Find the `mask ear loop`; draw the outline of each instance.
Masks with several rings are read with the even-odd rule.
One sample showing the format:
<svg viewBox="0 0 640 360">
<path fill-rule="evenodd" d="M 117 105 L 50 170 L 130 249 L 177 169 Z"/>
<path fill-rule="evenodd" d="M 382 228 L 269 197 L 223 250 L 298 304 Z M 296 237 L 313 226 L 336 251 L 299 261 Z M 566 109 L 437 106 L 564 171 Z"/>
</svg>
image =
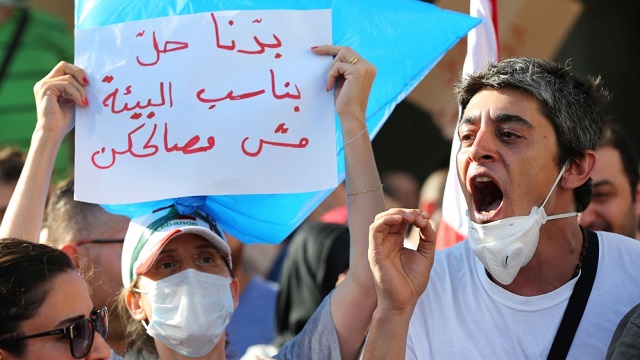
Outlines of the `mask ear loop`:
<svg viewBox="0 0 640 360">
<path fill-rule="evenodd" d="M 541 204 L 541 209 L 544 209 L 544 207 L 549 198 L 555 189 L 555 188 L 561 177 L 565 171 L 569 163 L 568 159 L 563 166 L 552 187 L 550 191 L 546 197 L 542 205 Z M 573 216 L 577 216 L 577 212 L 571 212 L 573 213 L 568 213 L 549 216 L 545 216 L 545 223 L 547 221 L 546 220 L 550 220 L 569 217 Z M 543 213 L 544 215 L 544 210 Z"/>
<path fill-rule="evenodd" d="M 148 294 L 149 292 L 145 290 L 140 289 L 135 287 L 132 287 L 132 290 L 139 293 Z M 146 320 L 141 320 L 141 322 L 143 326 L 147 331 L 148 329 L 148 324 L 144 321 Z"/>
<path fill-rule="evenodd" d="M 569 160 L 567 160 L 563 166 L 552 187 L 541 206 L 543 208 L 556 186 L 567 167 Z"/>
</svg>

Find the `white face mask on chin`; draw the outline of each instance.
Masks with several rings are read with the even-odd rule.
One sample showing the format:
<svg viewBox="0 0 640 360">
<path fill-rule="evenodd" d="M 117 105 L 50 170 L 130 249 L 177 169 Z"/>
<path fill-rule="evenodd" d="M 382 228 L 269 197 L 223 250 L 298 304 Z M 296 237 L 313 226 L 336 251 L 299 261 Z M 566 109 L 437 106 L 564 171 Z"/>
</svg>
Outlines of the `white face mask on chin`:
<svg viewBox="0 0 640 360">
<path fill-rule="evenodd" d="M 539 238 L 539 230 L 542 224 L 549 220 L 577 216 L 576 212 L 547 216 L 544 210 L 544 206 L 564 172 L 568 163 L 565 164 L 540 208 L 534 206 L 528 216 L 518 216 L 507 218 L 484 224 L 478 224 L 471 221 L 468 210 L 466 215 L 469 217 L 468 238 L 471 249 L 494 279 L 502 284 L 507 285 L 513 281 L 521 267 L 525 266 L 530 260 L 535 252 Z"/>
<path fill-rule="evenodd" d="M 187 357 L 199 357 L 208 354 L 219 341 L 234 311 L 233 299 L 229 285 L 233 279 L 191 269 L 187 269 L 178 273 L 157 281 L 138 291 L 146 294 L 152 305 L 153 316 L 148 326 L 142 322 L 150 336 L 160 341 L 175 351 Z"/>
</svg>

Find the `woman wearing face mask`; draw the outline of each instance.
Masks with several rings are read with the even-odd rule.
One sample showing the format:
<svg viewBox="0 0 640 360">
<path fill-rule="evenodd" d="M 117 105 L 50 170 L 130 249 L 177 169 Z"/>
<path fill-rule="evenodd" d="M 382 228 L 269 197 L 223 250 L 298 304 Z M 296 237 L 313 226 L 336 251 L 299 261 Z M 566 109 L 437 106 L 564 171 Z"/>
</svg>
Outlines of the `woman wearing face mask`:
<svg viewBox="0 0 640 360">
<path fill-rule="evenodd" d="M 87 286 L 67 255 L 59 250 L 49 246 L 12 238 L 0 239 L 0 360 L 28 359 L 108 359 L 113 355 L 105 341 L 107 334 L 107 308 L 95 309 L 90 299 Z M 113 359 L 119 358 L 115 354 Z"/>
<path fill-rule="evenodd" d="M 137 329 L 130 338 L 130 358 L 143 357 L 168 359 L 190 357 L 206 359 L 224 359 L 224 329 L 237 299 L 237 283 L 232 279 L 230 262 L 220 261 L 220 256 L 226 259 L 226 247 L 212 235 L 216 233 L 208 223 L 198 227 L 207 231 L 195 231 L 150 241 L 157 244 L 158 248 L 133 247 L 128 258 L 123 251 L 123 263 L 128 260 L 131 266 L 123 267 L 125 307 Z M 304 335 L 285 345 L 276 357 L 314 359 L 355 358 L 368 330 L 368 319 L 358 317 L 375 308 L 375 297 L 367 258 L 368 230 L 376 215 L 385 208 L 380 182 L 366 125 L 366 111 L 370 90 L 377 72 L 373 66 L 348 47 L 325 45 L 311 49 L 315 54 L 334 57 L 327 74 L 327 91 L 335 90 L 335 108 L 341 123 L 346 176 L 349 229 L 351 236 L 350 269 L 344 281 L 325 300 L 305 328 Z M 71 64 L 62 62 L 34 87 L 38 113 L 38 121 L 25 168 L 16 189 L 19 199 L 10 201 L 5 220 L 0 228 L 0 236 L 18 234 L 36 240 L 42 223 L 42 212 L 44 206 L 55 155 L 67 131 L 72 128 L 74 107 L 88 107 L 87 89 L 90 85 L 83 70 Z M 183 298 L 174 294 L 183 290 L 186 300 L 199 299 L 210 301 L 207 305 L 191 302 L 181 308 L 174 305 Z M 210 254 L 214 247 L 219 256 L 204 256 L 197 251 L 201 246 L 209 249 L 204 254 Z M 206 222 L 206 215 L 183 214 Z M 170 256 L 169 261 L 163 261 L 165 252 Z M 196 324 L 202 320 L 206 320 L 207 326 Z M 206 291 L 207 297 L 200 296 L 200 290 Z M 321 331 L 325 336 L 313 336 Z"/>
<path fill-rule="evenodd" d="M 230 249 L 216 223 L 203 213 L 197 211 L 189 214 L 181 214 L 175 206 L 170 206 L 132 220 L 123 245 L 122 272 L 125 289 L 121 295 L 122 303 L 127 307 L 121 312 L 131 314 L 127 331 L 126 358 L 144 359 L 149 358 L 172 359 L 181 357 L 215 359 L 225 359 L 225 329 L 237 303 L 239 287 L 237 280 L 233 278 Z"/>
</svg>

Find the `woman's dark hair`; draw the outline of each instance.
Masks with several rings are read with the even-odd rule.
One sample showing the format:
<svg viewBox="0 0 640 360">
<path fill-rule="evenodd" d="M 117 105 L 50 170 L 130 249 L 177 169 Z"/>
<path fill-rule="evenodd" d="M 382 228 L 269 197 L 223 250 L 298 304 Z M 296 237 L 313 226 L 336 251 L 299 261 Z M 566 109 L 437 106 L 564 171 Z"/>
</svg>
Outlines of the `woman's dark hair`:
<svg viewBox="0 0 640 360">
<path fill-rule="evenodd" d="M 76 271 L 75 266 L 67 255 L 61 251 L 50 246 L 14 238 L 2 238 L 0 242 L 0 347 L 18 358 L 23 355 L 26 349 L 26 343 L 22 341 L 1 345 L 2 341 L 27 335 L 21 332 L 21 326 L 23 322 L 34 317 L 49 294 L 54 279 L 61 274 L 71 271 Z"/>
</svg>

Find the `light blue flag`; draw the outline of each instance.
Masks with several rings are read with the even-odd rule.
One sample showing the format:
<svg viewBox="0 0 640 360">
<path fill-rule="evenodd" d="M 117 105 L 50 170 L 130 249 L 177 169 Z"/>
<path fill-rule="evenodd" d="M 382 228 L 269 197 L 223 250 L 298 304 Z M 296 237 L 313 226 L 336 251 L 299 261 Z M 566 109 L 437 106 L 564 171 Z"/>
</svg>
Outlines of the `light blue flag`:
<svg viewBox="0 0 640 360">
<path fill-rule="evenodd" d="M 335 45 L 349 46 L 377 67 L 378 72 L 370 96 L 367 111 L 367 126 L 371 139 L 375 136 L 398 103 L 403 100 L 445 53 L 481 21 L 467 15 L 441 9 L 433 5 L 416 0 L 237 0 L 222 1 L 202 0 L 148 0 L 142 1 L 120 0 L 76 0 L 75 29 L 85 29 L 131 21 L 178 15 L 227 10 L 271 10 L 284 9 L 293 10 L 332 9 L 333 40 Z M 196 207 L 212 216 L 224 230 L 246 243 L 279 243 L 295 229 L 334 189 L 294 194 L 232 195 L 184 198 L 179 201 L 180 208 L 187 209 Z M 123 205 L 103 205 L 108 211 L 134 217 L 177 202 L 177 198 L 142 203 Z M 340 182 L 345 179 L 345 169 L 342 133 L 336 116 L 337 142 L 337 163 Z"/>
</svg>

